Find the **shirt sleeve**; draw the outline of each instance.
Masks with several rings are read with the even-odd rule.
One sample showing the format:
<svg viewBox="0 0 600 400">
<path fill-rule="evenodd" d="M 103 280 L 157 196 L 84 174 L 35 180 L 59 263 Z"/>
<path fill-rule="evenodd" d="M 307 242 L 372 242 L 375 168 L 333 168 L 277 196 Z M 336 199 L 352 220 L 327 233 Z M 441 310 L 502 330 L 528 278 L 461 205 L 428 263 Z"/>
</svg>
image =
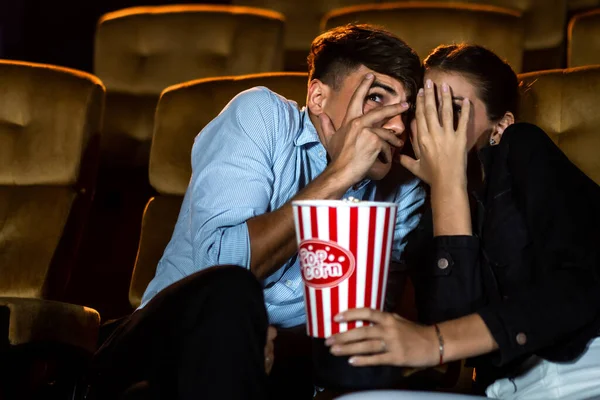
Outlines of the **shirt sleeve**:
<svg viewBox="0 0 600 400">
<path fill-rule="evenodd" d="M 235 97 L 215 119 L 209 123 L 196 139 L 192 151 L 191 206 L 191 229 L 194 266 L 199 269 L 221 264 L 232 264 L 250 268 L 250 243 L 246 220 L 267 212 L 273 192 L 274 175 L 272 169 L 277 129 L 286 129 L 278 125 L 278 105 L 274 94 L 263 88 L 255 88 L 244 92 Z"/>
<path fill-rule="evenodd" d="M 507 136 L 508 130 L 503 140 L 510 140 L 508 167 L 512 175 L 515 199 L 524 216 L 533 239 L 534 264 L 530 267 L 536 272 L 535 284 L 525 284 L 525 288 L 499 304 L 491 304 L 482 308 L 478 312 L 490 330 L 499 346 L 499 353 L 495 363 L 502 365 L 522 355 L 535 353 L 544 356 L 544 352 L 555 346 L 564 346 L 565 341 L 587 329 L 590 338 L 597 329 L 600 316 L 600 258 L 598 252 L 599 235 L 598 231 L 600 195 L 598 186 L 576 168 L 539 128 L 529 124 L 529 129 Z M 583 351 L 586 340 L 579 351 Z"/>
<path fill-rule="evenodd" d="M 407 241 L 407 237 L 419 224 L 423 211 L 423 207 L 425 200 L 425 192 L 423 185 L 419 179 L 413 177 L 408 179 L 400 185 L 399 189 L 396 193 L 394 201 L 398 206 L 393 240 L 391 261 L 393 270 L 401 270 L 405 269 L 405 263 L 403 254 Z"/>
</svg>

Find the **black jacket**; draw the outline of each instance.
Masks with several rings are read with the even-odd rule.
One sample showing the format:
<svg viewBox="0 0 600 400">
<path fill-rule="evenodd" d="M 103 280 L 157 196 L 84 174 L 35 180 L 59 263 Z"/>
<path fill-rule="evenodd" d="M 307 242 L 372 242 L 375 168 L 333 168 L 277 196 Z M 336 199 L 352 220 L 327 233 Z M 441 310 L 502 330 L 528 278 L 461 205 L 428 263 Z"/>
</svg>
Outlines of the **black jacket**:
<svg viewBox="0 0 600 400">
<path fill-rule="evenodd" d="M 543 131 L 534 125 L 519 123 L 507 128 L 499 145 L 482 149 L 478 155 L 483 164 L 486 178 L 481 188 L 470 193 L 474 236 L 449 236 L 433 237 L 431 209 L 426 212 L 418 228 L 409 236 L 406 253 L 415 289 L 419 318 L 425 323 L 438 322 L 476 313 L 481 316 L 499 346 L 498 352 L 472 360 L 477 368 L 477 381 L 485 386 L 495 379 L 512 375 L 524 359 L 533 354 L 552 361 L 572 360 L 582 353 L 590 339 L 598 335 L 600 328 L 600 187 L 574 166 Z"/>
</svg>

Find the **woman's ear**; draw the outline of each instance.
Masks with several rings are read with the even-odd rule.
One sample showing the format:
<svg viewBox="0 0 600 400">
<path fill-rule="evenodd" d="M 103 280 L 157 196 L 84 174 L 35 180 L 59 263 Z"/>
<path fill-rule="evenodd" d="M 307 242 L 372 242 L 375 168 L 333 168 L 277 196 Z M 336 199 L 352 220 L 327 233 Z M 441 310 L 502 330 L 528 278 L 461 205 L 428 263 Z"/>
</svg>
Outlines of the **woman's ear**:
<svg viewBox="0 0 600 400">
<path fill-rule="evenodd" d="M 316 116 L 318 116 L 323 112 L 331 89 L 321 81 L 317 79 L 313 79 L 308 85 L 307 102 L 307 106 L 310 112 Z"/>
<path fill-rule="evenodd" d="M 494 127 L 493 131 L 490 137 L 490 144 L 494 143 L 495 144 L 499 144 L 502 138 L 504 131 L 511 125 L 515 123 L 515 119 L 512 112 L 508 111 L 500 120 Z"/>
</svg>

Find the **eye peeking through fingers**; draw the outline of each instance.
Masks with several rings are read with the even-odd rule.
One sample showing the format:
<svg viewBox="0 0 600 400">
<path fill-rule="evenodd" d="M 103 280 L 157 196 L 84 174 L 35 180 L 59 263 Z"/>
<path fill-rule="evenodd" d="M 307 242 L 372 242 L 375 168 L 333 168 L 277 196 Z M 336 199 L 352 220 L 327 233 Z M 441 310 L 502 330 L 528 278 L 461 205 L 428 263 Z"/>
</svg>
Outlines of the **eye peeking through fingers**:
<svg viewBox="0 0 600 400">
<path fill-rule="evenodd" d="M 462 102 L 461 100 L 461 104 L 453 103 L 452 110 L 453 108 L 453 117 L 454 129 L 456 130 L 458 127 L 458 123 L 461 115 L 462 109 Z"/>
<path fill-rule="evenodd" d="M 384 101 L 384 96 L 381 94 L 376 92 L 372 92 L 374 93 L 371 93 L 367 96 L 365 101 L 366 101 L 378 104 L 382 104 Z"/>
</svg>

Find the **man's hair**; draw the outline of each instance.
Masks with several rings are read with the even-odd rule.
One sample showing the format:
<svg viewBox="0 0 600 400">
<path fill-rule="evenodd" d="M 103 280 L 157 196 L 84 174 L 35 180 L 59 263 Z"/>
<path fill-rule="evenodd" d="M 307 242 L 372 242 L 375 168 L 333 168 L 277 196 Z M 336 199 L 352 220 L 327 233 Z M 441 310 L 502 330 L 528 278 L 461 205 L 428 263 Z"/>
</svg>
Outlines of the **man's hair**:
<svg viewBox="0 0 600 400">
<path fill-rule="evenodd" d="M 344 26 L 336 27 L 322 34 L 313 40 L 308 58 L 309 80 L 318 79 L 335 90 L 339 89 L 344 78 L 362 65 L 378 73 L 390 76 L 403 84 L 408 100 L 414 102 L 418 88 L 422 86 L 423 69 L 419 58 L 415 51 L 399 38 L 390 32 L 375 26 L 363 24 L 349 24 Z"/>
</svg>

